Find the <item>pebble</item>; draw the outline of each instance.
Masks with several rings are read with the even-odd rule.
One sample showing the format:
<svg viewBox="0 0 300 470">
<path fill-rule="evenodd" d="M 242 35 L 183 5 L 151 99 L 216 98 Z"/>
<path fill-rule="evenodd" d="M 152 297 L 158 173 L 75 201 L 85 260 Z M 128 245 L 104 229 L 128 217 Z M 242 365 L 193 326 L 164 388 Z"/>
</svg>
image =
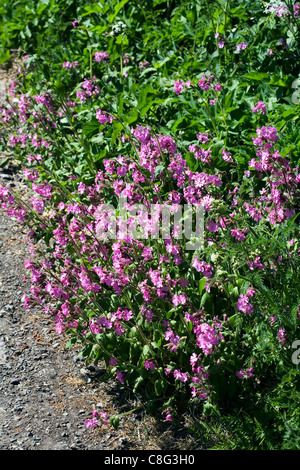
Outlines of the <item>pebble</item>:
<svg viewBox="0 0 300 470">
<path fill-rule="evenodd" d="M 115 414 L 119 406 L 128 406 L 128 402 L 113 380 L 109 383 L 101 383 L 97 380 L 104 370 L 92 366 L 84 367 L 84 360 L 78 356 L 79 351 L 65 349 L 64 340 L 54 332 L 48 332 L 53 323 L 45 314 L 43 306 L 34 308 L 29 311 L 23 308 L 22 294 L 30 291 L 30 282 L 22 280 L 27 273 L 23 263 L 30 255 L 28 246 L 25 240 L 28 232 L 18 223 L 8 217 L 0 208 L 0 370 L 1 374 L 0 387 L 0 450 L 64 450 L 68 449 L 89 450 L 141 450 L 149 440 L 149 426 L 143 422 L 141 427 L 141 417 L 130 416 L 130 422 L 135 424 L 132 431 L 120 421 L 120 427 L 116 430 L 104 426 L 96 431 L 85 428 L 85 420 L 92 417 L 92 412 L 95 406 L 111 415 Z M 12 187 L 16 186 L 23 198 L 28 196 L 28 188 L 21 180 L 15 166 L 11 162 L 6 169 L 0 168 L 0 184 L 8 184 Z M 164 438 L 159 445 L 160 433 L 153 438 L 153 449 L 158 450 L 166 448 Z M 7 88 L 4 80 L 12 81 L 13 75 L 4 73 L 0 80 L 0 90 Z M 176 450 L 179 446 L 175 435 L 173 445 Z M 47 349 L 40 343 L 48 343 Z M 0 164 L 3 157 L 0 153 Z M 131 408 L 136 407 L 133 401 Z M 121 439 L 125 434 L 127 439 Z"/>
</svg>

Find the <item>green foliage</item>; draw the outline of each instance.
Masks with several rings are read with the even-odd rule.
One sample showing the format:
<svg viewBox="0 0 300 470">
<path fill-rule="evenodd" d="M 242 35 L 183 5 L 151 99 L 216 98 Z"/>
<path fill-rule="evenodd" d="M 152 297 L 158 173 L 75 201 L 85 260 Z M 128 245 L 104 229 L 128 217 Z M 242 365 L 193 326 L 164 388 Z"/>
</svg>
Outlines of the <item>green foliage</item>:
<svg viewBox="0 0 300 470">
<path fill-rule="evenodd" d="M 258 130 L 264 126 L 277 128 L 279 137 L 276 148 L 298 173 L 300 140 L 299 131 L 300 105 L 295 98 L 295 83 L 299 78 L 299 19 L 292 15 L 280 17 L 263 10 L 260 3 L 239 0 L 229 1 L 124 1 L 42 0 L 12 1 L 0 0 L 0 63 L 9 64 L 17 49 L 21 65 L 15 91 L 32 101 L 25 124 L 13 116 L 2 135 L 3 145 L 8 148 L 19 124 L 30 134 L 33 124 L 38 124 L 37 134 L 51 143 L 51 149 L 42 146 L 43 160 L 31 164 L 39 173 L 40 181 L 54 186 L 56 190 L 44 220 L 35 212 L 30 215 L 36 239 L 46 243 L 48 256 L 54 260 L 53 232 L 57 229 L 55 216 L 46 217 L 62 203 L 90 205 L 89 197 L 78 193 L 78 184 L 93 185 L 97 174 L 105 170 L 104 160 L 115 161 L 117 156 L 138 161 L 139 144 L 131 132 L 139 126 L 149 129 L 156 140 L 162 134 L 173 138 L 190 171 L 219 176 L 222 181 L 221 189 L 216 186 L 208 192 L 214 201 L 207 216 L 214 220 L 232 220 L 234 211 L 239 228 L 247 234 L 243 243 L 233 239 L 225 225 L 217 234 L 205 231 L 215 244 L 208 244 L 198 254 L 214 267 L 214 276 L 208 289 L 206 277 L 192 268 L 192 254 L 186 253 L 182 264 L 171 263 L 166 267 L 159 257 L 165 248 L 161 240 L 153 243 L 154 259 L 165 278 L 190 280 L 185 290 L 193 311 L 204 312 L 207 322 L 221 321 L 223 339 L 212 357 L 203 354 L 203 370 L 209 373 L 208 386 L 212 390 L 208 400 L 196 403 L 207 420 L 200 420 L 195 432 L 217 441 L 216 449 L 299 449 L 299 369 L 291 361 L 293 341 L 299 340 L 299 193 L 291 191 L 286 181 L 277 184 L 295 209 L 295 215 L 276 225 L 263 217 L 259 220 L 251 219 L 246 209 L 247 202 L 263 209 L 265 189 L 271 186 L 272 174 L 254 168 L 257 149 L 252 142 Z M 160 410 L 176 403 L 179 411 L 184 410 L 190 390 L 185 383 L 166 375 L 165 368 L 188 370 L 195 347 L 193 323 L 184 319 L 185 309 L 176 308 L 162 298 L 155 305 L 155 322 L 147 322 L 141 313 L 143 297 L 138 289 L 140 260 L 133 257 L 125 270 L 131 283 L 118 295 L 109 284 L 100 293 L 86 293 L 83 288 L 76 293 L 80 312 L 78 323 L 69 329 L 67 347 L 82 344 L 82 357 L 88 362 L 104 360 L 108 369 L 103 381 L 119 372 L 126 374 L 125 386 L 146 397 L 149 413 L 157 409 L 156 400 L 160 402 Z M 175 187 L 169 172 L 170 155 L 160 149 L 160 160 L 153 172 L 153 177 L 135 188 L 152 201 L 156 194 L 165 201 Z M 138 311 L 133 321 L 125 325 L 126 334 L 86 332 L 86 325 L 123 306 Z M 166 347 L 162 322 L 167 320 L 182 340 L 175 355 Z M 68 257 L 91 273 L 92 261 L 75 243 L 68 245 Z M 254 314 L 248 315 L 237 309 L 237 301 L 251 286 L 255 289 Z M 193 146 L 199 145 L 197 133 L 208 133 L 210 142 L 201 146 L 212 155 L 208 164 L 195 156 Z M 38 149 L 16 142 L 14 151 L 16 160 L 26 166 L 29 154 L 36 153 Z M 102 200 L 114 205 L 117 199 L 113 184 L 105 182 L 99 190 Z M 42 103 L 33 99 L 46 94 L 51 96 L 51 112 L 47 113 Z M 242 380 L 235 374 L 242 369 L 250 370 L 254 363 L 255 374 Z M 288 334 L 288 344 L 282 347 L 278 338 L 279 328 Z M 94 86 L 91 95 L 82 95 L 87 79 Z M 95 61 L 95 54 L 103 51 L 109 55 L 109 60 Z M 212 80 L 208 91 L 198 85 L 203 78 Z M 265 113 L 252 110 L 260 100 L 266 105 Z M 121 364 L 118 369 L 109 363 L 110 357 L 118 357 Z M 144 368 L 145 361 L 156 361 L 155 370 Z M 265 267 L 261 270 L 252 268 L 258 258 Z M 232 162 L 222 158 L 222 149 L 230 153 Z M 88 212 L 81 221 L 86 225 L 92 222 Z M 110 422 L 116 429 L 120 418 L 114 417 Z M 56 261 L 56 277 L 61 269 L 59 257 Z M 71 215 L 66 214 L 66 223 L 71 225 Z M 102 113 L 102 122 L 96 116 L 100 109 Z M 145 262 L 146 274 L 152 265 Z M 182 89 L 177 92 L 178 82 L 182 82 Z M 247 46 L 238 50 L 241 43 Z"/>
</svg>

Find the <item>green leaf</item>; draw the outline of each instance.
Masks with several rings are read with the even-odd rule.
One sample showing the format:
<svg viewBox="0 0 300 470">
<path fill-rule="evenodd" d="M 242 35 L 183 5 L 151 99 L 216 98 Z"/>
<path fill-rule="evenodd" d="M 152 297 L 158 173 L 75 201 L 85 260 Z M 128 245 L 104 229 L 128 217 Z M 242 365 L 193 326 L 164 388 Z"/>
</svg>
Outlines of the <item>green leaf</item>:
<svg viewBox="0 0 300 470">
<path fill-rule="evenodd" d="M 69 339 L 66 343 L 65 348 L 67 349 L 71 348 L 75 343 L 76 345 L 77 339 L 76 337 L 71 337 L 73 338 L 69 338 Z"/>
<path fill-rule="evenodd" d="M 83 352 L 81 354 L 83 358 L 89 358 L 91 355 L 93 348 L 93 344 L 90 344 L 86 345 L 82 351 Z"/>
<path fill-rule="evenodd" d="M 117 121 L 113 121 L 113 127 L 114 129 L 111 136 L 111 141 L 112 145 L 114 144 L 118 136 L 121 132 L 123 129 L 123 124 Z"/>
<path fill-rule="evenodd" d="M 4 63 L 5 62 L 8 60 L 9 60 L 10 56 L 10 51 L 8 50 L 4 51 L 6 52 L 1 52 L 0 55 L 0 64 Z"/>
<path fill-rule="evenodd" d="M 211 293 L 205 292 L 202 296 L 200 306 L 200 308 L 210 309 L 209 308 L 212 304 L 212 298 L 210 294 Z"/>
<path fill-rule="evenodd" d="M 99 122 L 95 119 L 93 119 L 87 123 L 83 126 L 83 133 L 86 137 L 90 137 L 94 134 L 99 131 Z"/>
<path fill-rule="evenodd" d="M 142 354 L 143 354 L 144 357 L 148 357 L 147 356 L 150 351 L 150 347 L 148 345 L 144 345 Z"/>
<path fill-rule="evenodd" d="M 272 74 L 271 80 L 269 82 L 270 85 L 273 85 L 285 87 L 287 86 L 286 81 L 283 80 L 279 75 L 275 74 L 273 76 Z"/>
<path fill-rule="evenodd" d="M 100 13 L 100 14 L 104 13 L 104 7 L 100 4 L 94 3 L 93 5 L 89 5 L 84 7 L 87 13 L 83 13 L 82 16 L 84 16 L 89 15 L 93 13 Z M 98 3 L 100 3 L 99 1 Z"/>
<path fill-rule="evenodd" d="M 144 378 L 140 376 L 136 379 L 136 380 L 134 384 L 133 391 L 135 394 L 137 390 L 143 383 L 144 381 Z"/>
<path fill-rule="evenodd" d="M 155 392 L 157 396 L 159 396 L 163 394 L 166 390 L 168 386 L 168 382 L 164 379 L 159 379 L 155 381 L 154 386 Z"/>
<path fill-rule="evenodd" d="M 166 168 L 162 165 L 159 165 L 155 168 L 154 173 L 154 178 L 155 178 Z"/>
<path fill-rule="evenodd" d="M 203 278 L 199 280 L 199 291 L 200 295 L 201 295 L 204 289 L 206 280 L 204 276 Z"/>
<path fill-rule="evenodd" d="M 119 416 L 113 416 L 109 421 L 109 423 L 113 426 L 115 430 L 117 430 L 119 426 L 119 420 L 120 422 Z"/>
<path fill-rule="evenodd" d="M 206 416 L 216 416 L 220 417 L 220 412 L 216 405 L 211 404 L 210 402 L 206 402 L 203 407 L 203 414 Z"/>
<path fill-rule="evenodd" d="M 254 72 L 250 72 L 246 74 L 245 74 L 243 78 L 252 80 L 263 81 L 265 79 L 269 79 L 270 75 L 266 73 Z"/>
<path fill-rule="evenodd" d="M 156 94 L 157 92 L 157 90 L 153 89 L 151 85 L 147 85 L 142 87 L 141 88 L 139 91 L 139 98 L 137 107 L 138 109 L 142 109 L 147 103 L 149 99 L 148 96 L 150 94 Z"/>
<path fill-rule="evenodd" d="M 230 316 L 229 321 L 230 324 L 233 329 L 234 329 L 239 325 L 240 321 L 240 316 L 237 314 L 233 314 L 235 315 Z"/>
<path fill-rule="evenodd" d="M 114 8 L 114 13 L 108 16 L 110 17 L 108 18 L 110 23 L 113 22 L 113 21 L 118 14 L 119 12 L 123 7 L 129 0 L 122 0 L 121 2 L 117 3 L 115 7 Z"/>
<path fill-rule="evenodd" d="M 131 362 L 131 363 L 136 364 L 140 355 L 140 351 L 141 347 L 140 343 L 133 342 L 130 346 L 129 358 Z"/>
<path fill-rule="evenodd" d="M 2 168 L 6 166 L 7 164 L 13 157 L 9 157 L 7 158 L 0 163 L 0 168 Z"/>
</svg>

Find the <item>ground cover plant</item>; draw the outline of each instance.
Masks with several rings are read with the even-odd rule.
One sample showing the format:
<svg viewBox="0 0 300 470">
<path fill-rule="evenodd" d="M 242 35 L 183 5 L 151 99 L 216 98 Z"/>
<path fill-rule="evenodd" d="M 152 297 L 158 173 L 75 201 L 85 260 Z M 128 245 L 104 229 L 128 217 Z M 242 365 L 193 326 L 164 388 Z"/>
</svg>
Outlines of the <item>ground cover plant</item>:
<svg viewBox="0 0 300 470">
<path fill-rule="evenodd" d="M 187 409 L 196 419 L 193 431 L 204 440 L 213 435 L 217 440 L 216 448 L 269 449 L 299 449 L 299 347 L 300 343 L 299 240 L 299 67 L 299 32 L 300 4 L 294 2 L 202 1 L 92 1 L 50 0 L 0 2 L 1 61 L 8 66 L 15 53 L 20 61 L 19 71 L 8 92 L 7 105 L 2 108 L 2 150 L 21 167 L 32 195 L 25 201 L 8 187 L 0 186 L 1 208 L 27 226 L 32 255 L 25 263 L 32 286 L 23 303 L 26 309 L 37 303 L 44 305 L 68 347 L 80 343 L 86 362 L 106 361 L 107 372 L 103 378 L 116 377 L 121 386 L 137 395 L 148 411 L 174 423 Z M 94 414 L 86 426 L 118 425 L 119 417 Z M 199 213 L 198 225 L 191 214 Z"/>
</svg>

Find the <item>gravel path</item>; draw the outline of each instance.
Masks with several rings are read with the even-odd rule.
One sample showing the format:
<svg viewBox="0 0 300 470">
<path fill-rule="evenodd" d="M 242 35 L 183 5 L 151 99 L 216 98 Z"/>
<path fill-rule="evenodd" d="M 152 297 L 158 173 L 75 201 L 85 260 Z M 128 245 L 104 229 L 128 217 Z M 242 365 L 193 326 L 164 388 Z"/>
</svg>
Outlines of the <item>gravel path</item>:
<svg viewBox="0 0 300 470">
<path fill-rule="evenodd" d="M 94 431 L 86 428 L 84 423 L 86 419 L 91 418 L 93 409 L 107 412 L 109 416 L 127 411 L 137 406 L 132 395 L 121 392 L 113 380 L 103 383 L 99 380 L 104 370 L 92 366 L 86 367 L 84 362 L 78 358 L 78 349 L 65 349 L 64 339 L 57 334 L 50 319 L 46 315 L 42 307 L 35 307 L 29 311 L 23 308 L 22 295 L 30 290 L 30 282 L 23 279 L 26 274 L 24 262 L 29 256 L 29 249 L 26 242 L 27 230 L 19 223 L 10 218 L 0 208 L 0 450 L 153 450 L 176 449 L 186 450 L 196 448 L 191 438 L 184 429 L 176 433 L 169 423 L 161 423 L 141 412 L 130 415 L 120 421 L 118 430 L 104 426 Z M 23 184 L 16 166 L 11 163 L 0 170 L 0 182 L 22 193 L 26 193 L 26 188 Z M 0 106 L 12 77 L 11 72 L 0 71 Z M 0 154 L 0 163 L 6 157 Z"/>
</svg>

